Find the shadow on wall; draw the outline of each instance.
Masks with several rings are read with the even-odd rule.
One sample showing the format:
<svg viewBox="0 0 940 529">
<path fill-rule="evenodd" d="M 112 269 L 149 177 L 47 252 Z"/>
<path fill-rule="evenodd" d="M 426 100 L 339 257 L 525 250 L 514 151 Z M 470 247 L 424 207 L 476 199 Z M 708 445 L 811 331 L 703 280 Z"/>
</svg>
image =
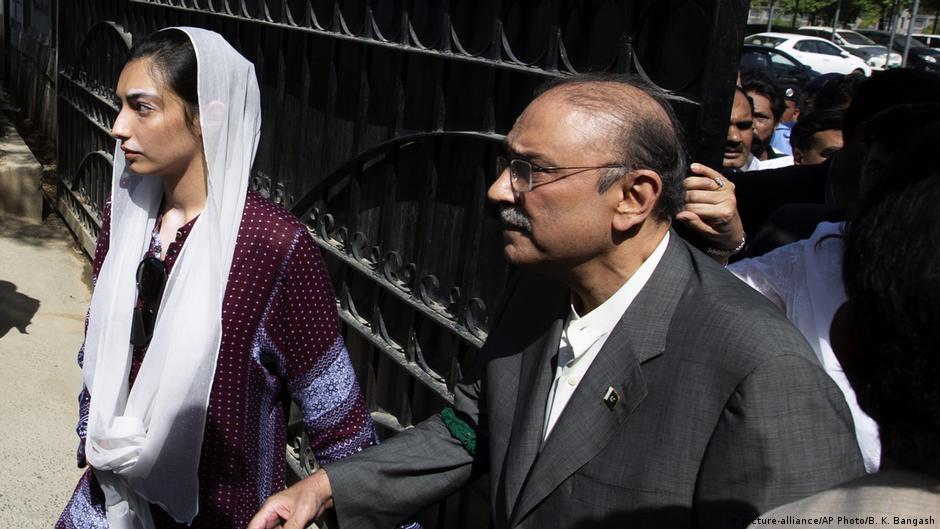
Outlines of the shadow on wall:
<svg viewBox="0 0 940 529">
<path fill-rule="evenodd" d="M 28 334 L 26 330 L 40 306 L 40 301 L 21 293 L 17 292 L 17 286 L 11 282 L 0 280 L 0 338 L 4 337 L 11 329 L 15 328 L 22 334 Z"/>
</svg>

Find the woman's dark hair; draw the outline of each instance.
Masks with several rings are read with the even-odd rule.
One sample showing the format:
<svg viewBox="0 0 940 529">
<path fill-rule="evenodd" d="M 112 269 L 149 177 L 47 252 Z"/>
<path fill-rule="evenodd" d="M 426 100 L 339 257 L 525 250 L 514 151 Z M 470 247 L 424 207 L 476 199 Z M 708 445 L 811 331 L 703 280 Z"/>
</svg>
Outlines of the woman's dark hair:
<svg viewBox="0 0 940 529">
<path fill-rule="evenodd" d="M 873 190 L 874 198 L 864 205 L 847 232 L 843 270 L 843 280 L 848 298 L 852 305 L 853 328 L 858 349 L 845 369 L 862 409 L 878 422 L 885 454 L 907 467 L 940 475 L 940 385 L 940 325 L 940 223 L 940 173 L 932 159 L 932 149 L 940 139 L 940 126 L 920 130 L 913 144 L 895 154 L 891 169 L 893 177 L 884 179 Z"/>
<path fill-rule="evenodd" d="M 186 123 L 192 130 L 195 118 L 199 115 L 197 61 L 194 47 L 188 35 L 180 29 L 164 29 L 150 34 L 134 44 L 129 52 L 127 63 L 142 59 L 151 59 L 154 70 L 153 74 L 160 79 L 183 101 Z"/>
</svg>

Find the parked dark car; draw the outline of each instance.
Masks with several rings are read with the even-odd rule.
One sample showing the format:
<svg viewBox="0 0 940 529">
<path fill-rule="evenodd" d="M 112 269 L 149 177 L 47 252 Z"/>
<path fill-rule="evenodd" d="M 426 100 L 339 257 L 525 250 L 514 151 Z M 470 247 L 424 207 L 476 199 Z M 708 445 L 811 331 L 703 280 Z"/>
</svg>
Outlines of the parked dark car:
<svg viewBox="0 0 940 529">
<path fill-rule="evenodd" d="M 801 63 L 791 55 L 776 49 L 764 46 L 744 44 L 742 51 L 740 65 L 740 70 L 757 69 L 765 72 L 781 84 L 795 84 L 802 87 L 820 74 Z"/>
<path fill-rule="evenodd" d="M 940 72 L 940 49 L 931 48 L 917 39 L 912 37 L 909 50 L 907 66 L 913 69 L 935 72 Z M 891 33 L 887 31 L 871 30 L 857 30 L 857 32 L 862 34 L 881 45 L 888 46 L 891 41 Z M 903 54 L 904 48 L 906 41 L 906 35 L 896 33 L 892 45 L 893 51 Z"/>
<path fill-rule="evenodd" d="M 913 37 L 919 40 L 927 45 L 932 48 L 940 48 L 940 35 L 932 34 L 913 34 Z"/>
</svg>

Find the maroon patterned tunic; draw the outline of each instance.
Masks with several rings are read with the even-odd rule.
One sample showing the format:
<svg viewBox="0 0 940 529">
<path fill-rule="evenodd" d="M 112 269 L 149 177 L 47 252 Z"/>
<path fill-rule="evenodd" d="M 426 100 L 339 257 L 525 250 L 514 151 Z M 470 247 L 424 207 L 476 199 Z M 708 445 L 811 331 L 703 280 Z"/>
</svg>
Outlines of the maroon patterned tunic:
<svg viewBox="0 0 940 529">
<path fill-rule="evenodd" d="M 247 196 L 223 303 L 221 346 L 209 402 L 199 470 L 199 512 L 191 528 L 243 528 L 268 496 L 284 487 L 286 425 L 290 399 L 299 404 L 313 451 L 319 463 L 327 463 L 362 450 L 376 441 L 375 431 L 339 331 L 334 295 L 320 254 L 304 226 L 293 216 L 252 192 Z M 90 468 L 84 474 L 58 522 L 56 528 L 107 528 L 102 492 Z M 108 249 L 111 204 L 107 205 L 97 245 L 93 274 L 95 281 Z M 78 466 L 85 467 L 84 447 L 90 394 L 84 389 L 80 396 L 79 443 Z M 195 221 L 181 227 L 166 252 L 165 264 L 171 269 Z M 156 527 L 180 527 L 161 508 L 152 507 Z M 136 348 L 131 369 L 131 384 L 147 350 Z M 149 254 L 159 256 L 162 250 L 156 228 Z M 83 349 L 79 354 L 79 365 L 83 360 Z"/>
</svg>

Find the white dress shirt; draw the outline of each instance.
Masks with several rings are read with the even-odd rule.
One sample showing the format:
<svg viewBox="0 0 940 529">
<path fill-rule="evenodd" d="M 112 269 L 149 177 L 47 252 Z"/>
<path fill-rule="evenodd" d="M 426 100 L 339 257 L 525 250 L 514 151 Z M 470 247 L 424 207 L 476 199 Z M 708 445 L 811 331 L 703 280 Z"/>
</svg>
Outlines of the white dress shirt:
<svg viewBox="0 0 940 529">
<path fill-rule="evenodd" d="M 757 160 L 757 170 L 761 170 L 785 167 L 794 165 L 794 158 L 791 154 L 786 156 L 781 156 L 776 158 L 765 160 Z"/>
<path fill-rule="evenodd" d="M 668 245 L 669 233 L 667 232 L 652 254 L 622 286 L 606 301 L 584 316 L 579 316 L 573 306 L 560 340 L 555 378 L 547 399 L 543 440 L 547 438 L 565 407 L 611 332 L 635 298 L 648 281 L 661 259 Z"/>
</svg>

